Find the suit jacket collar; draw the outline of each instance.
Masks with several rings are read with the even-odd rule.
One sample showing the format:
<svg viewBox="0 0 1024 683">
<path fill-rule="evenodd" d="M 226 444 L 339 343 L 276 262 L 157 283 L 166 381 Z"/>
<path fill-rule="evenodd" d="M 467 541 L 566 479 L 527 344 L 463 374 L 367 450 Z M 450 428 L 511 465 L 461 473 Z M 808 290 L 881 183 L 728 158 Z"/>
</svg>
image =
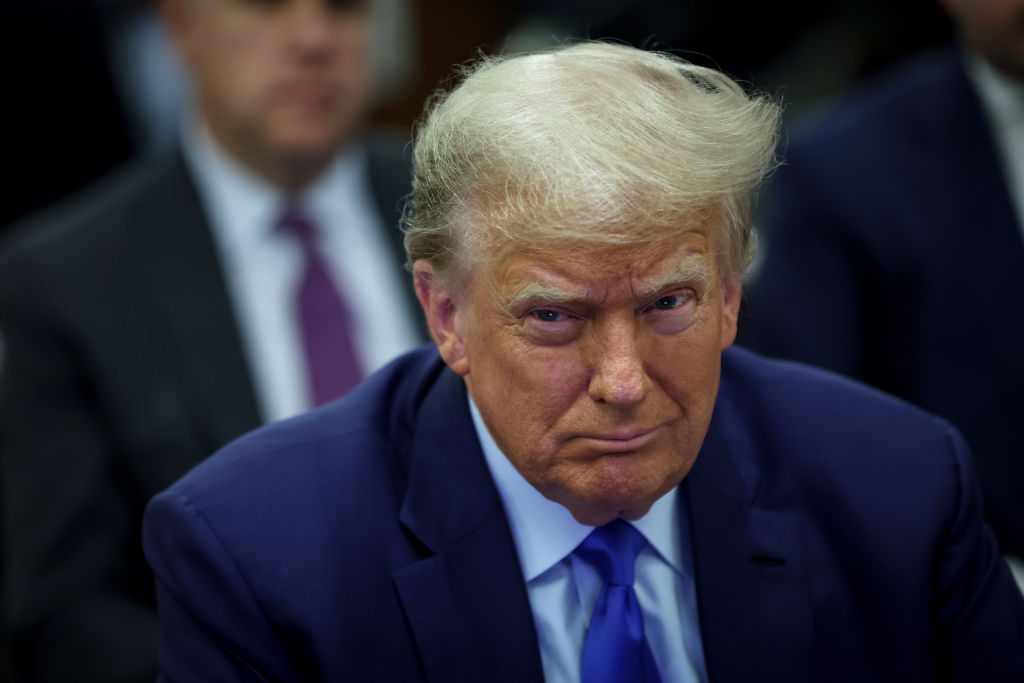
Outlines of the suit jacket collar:
<svg viewBox="0 0 1024 683">
<path fill-rule="evenodd" d="M 406 261 L 403 232 L 400 228 L 404 209 L 404 202 L 411 196 L 412 148 L 404 139 L 378 135 L 367 137 L 368 169 L 371 190 L 385 229 L 384 234 L 398 264 Z M 405 290 L 409 309 L 418 313 L 420 307 L 411 283 Z M 422 340 L 430 341 L 430 334 L 423 316 L 417 315 L 418 327 Z"/>
<path fill-rule="evenodd" d="M 209 452 L 261 424 L 262 420 L 236 319 L 230 303 L 217 251 L 199 195 L 181 148 L 177 149 L 155 164 L 133 212 L 131 233 L 138 283 L 138 306 L 148 320 L 154 336 L 186 389 L 189 404 L 196 407 L 196 420 Z M 385 231 L 399 259 L 401 234 L 397 227 L 401 198 L 408 190 L 406 158 L 383 145 L 370 144 L 370 177 L 377 205 L 389 228 Z M 418 305 L 409 287 L 410 305 Z"/>
<path fill-rule="evenodd" d="M 424 400 L 414 431 L 407 493 L 400 515 L 401 522 L 425 547 L 429 556 L 394 573 L 394 579 L 413 633 L 427 681 L 543 681 L 543 676 L 536 634 L 526 590 L 507 519 L 488 471 L 470 417 L 465 389 L 461 378 L 445 369 Z"/>
<path fill-rule="evenodd" d="M 779 680 L 812 682 L 814 657 L 811 608 L 806 562 L 801 545 L 802 525 L 800 518 L 758 506 L 757 494 L 763 474 L 755 457 L 753 436 L 742 418 L 728 381 L 728 351 L 713 421 L 695 465 L 682 484 L 689 507 L 700 627 L 709 679 L 713 681 Z"/>
<path fill-rule="evenodd" d="M 171 368 L 179 375 L 190 404 L 195 406 L 197 422 L 211 451 L 256 426 L 261 422 L 240 336 L 229 300 L 215 246 L 195 188 L 181 153 L 177 151 L 157 168 L 144 199 L 136 205 L 132 228 L 136 243 L 140 311 L 148 318 L 155 338 L 166 354 Z"/>
<path fill-rule="evenodd" d="M 445 369 L 425 400 L 413 436 L 408 490 L 400 516 L 403 525 L 424 545 L 429 557 L 397 571 L 394 576 L 429 681 L 541 681 L 543 676 L 536 636 L 526 590 L 509 527 L 471 423 L 465 390 L 460 379 Z M 724 375 L 714 419 L 695 467 L 684 481 L 692 539 L 701 632 L 709 679 L 727 681 L 754 680 L 812 681 L 814 671 L 811 607 L 800 520 L 785 513 L 759 508 L 755 497 L 762 474 L 727 379 Z"/>
<path fill-rule="evenodd" d="M 1024 290 L 1024 250 L 1021 227 L 1011 200 L 995 140 L 978 95 L 966 72 L 965 59 L 959 50 L 949 49 L 934 62 L 933 86 L 928 90 L 935 95 L 918 103 L 923 149 L 943 150 L 951 161 L 923 166 L 920 186 L 932 188 L 920 206 L 929 207 L 936 223 L 948 226 L 966 243 L 980 241 L 984 247 L 965 248 L 961 255 L 963 272 L 985 274 L 969 285 L 978 288 L 972 301 L 979 311 L 970 319 L 984 328 L 976 331 L 995 345 L 994 355 L 1012 365 L 1005 370 L 1012 375 L 1024 374 L 1024 356 L 1020 355 L 1017 341 L 1024 330 L 1024 307 L 1019 306 L 1018 293 Z M 1019 400 L 1018 396 L 995 397 L 1010 402 Z"/>
</svg>

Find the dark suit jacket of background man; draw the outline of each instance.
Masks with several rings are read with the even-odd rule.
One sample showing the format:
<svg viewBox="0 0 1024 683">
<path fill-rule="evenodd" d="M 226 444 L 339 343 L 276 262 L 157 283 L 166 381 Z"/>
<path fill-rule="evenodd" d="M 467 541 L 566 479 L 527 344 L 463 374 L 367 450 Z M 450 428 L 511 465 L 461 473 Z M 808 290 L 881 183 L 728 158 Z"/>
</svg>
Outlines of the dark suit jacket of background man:
<svg viewBox="0 0 1024 683">
<path fill-rule="evenodd" d="M 168 680 L 183 681 L 542 681 L 542 669 L 528 598 L 511 533 L 471 421 L 464 382 L 442 364 L 432 346 L 404 356 L 337 403 L 248 435 L 209 459 L 149 504 L 144 523 L 144 550 L 156 574 L 162 632 L 161 667 Z M 691 525 L 700 626 L 710 680 L 722 683 L 758 681 L 1024 681 L 1024 604 L 984 522 L 968 451 L 949 425 L 887 396 L 818 370 L 763 360 L 744 350 L 727 351 L 712 426 L 694 467 L 681 486 Z"/>
<path fill-rule="evenodd" d="M 6 471 L 7 605 L 13 628 L 13 659 L 36 680 L 153 680 L 158 632 L 151 574 L 143 557 L 140 538 L 142 513 L 149 498 L 225 443 L 262 422 L 211 232 L 181 151 L 168 157 L 133 168 L 23 231 L 24 237 L 4 251 L 0 265 L 0 324 L 8 354 L 0 389 L 0 437 Z M 398 222 L 400 200 L 410 189 L 407 159 L 401 143 L 380 139 L 370 144 L 370 175 L 382 221 L 390 229 L 398 269 L 404 259 Z"/>
<path fill-rule="evenodd" d="M 739 329 L 741 342 L 765 353 L 821 365 L 875 385 L 945 417 L 961 430 L 975 455 L 989 519 L 1005 551 L 1024 557 L 1024 336 L 1024 238 L 1012 205 L 991 132 L 958 50 L 948 49 L 927 55 L 861 95 L 841 104 L 802 133 L 795 133 L 766 198 L 764 265 L 750 289 L 749 314 Z"/>
</svg>

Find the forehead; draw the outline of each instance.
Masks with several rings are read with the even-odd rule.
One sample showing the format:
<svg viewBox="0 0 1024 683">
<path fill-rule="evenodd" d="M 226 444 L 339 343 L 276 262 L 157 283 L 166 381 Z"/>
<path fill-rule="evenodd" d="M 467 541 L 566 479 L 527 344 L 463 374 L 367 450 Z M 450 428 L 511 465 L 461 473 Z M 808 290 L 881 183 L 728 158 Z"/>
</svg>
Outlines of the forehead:
<svg viewBox="0 0 1024 683">
<path fill-rule="evenodd" d="M 670 239 L 640 244 L 597 244 L 575 241 L 525 246 L 509 246 L 489 263 L 479 267 L 480 281 L 487 282 L 495 296 L 505 301 L 534 295 L 585 300 L 601 300 L 610 297 L 645 296 L 667 286 L 693 280 L 709 284 L 717 279 L 716 260 L 712 240 L 708 230 L 699 229 L 683 233 Z"/>
</svg>

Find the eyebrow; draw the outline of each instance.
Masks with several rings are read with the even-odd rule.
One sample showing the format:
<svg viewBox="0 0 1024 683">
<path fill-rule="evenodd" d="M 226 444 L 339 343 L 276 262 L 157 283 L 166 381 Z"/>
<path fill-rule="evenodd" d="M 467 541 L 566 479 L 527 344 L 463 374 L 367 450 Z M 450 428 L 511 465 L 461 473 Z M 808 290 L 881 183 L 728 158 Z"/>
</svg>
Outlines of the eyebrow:
<svg viewBox="0 0 1024 683">
<path fill-rule="evenodd" d="M 714 257 L 706 254 L 691 254 L 666 271 L 637 291 L 637 295 L 642 298 L 652 297 L 670 287 L 686 283 L 696 283 L 701 290 L 706 290 L 712 282 Z"/>
<path fill-rule="evenodd" d="M 712 281 L 712 269 L 713 257 L 702 255 L 691 255 L 663 273 L 635 293 L 639 299 L 653 297 L 668 288 L 685 283 L 695 283 L 705 291 Z M 544 281 L 531 281 L 523 284 L 514 291 L 507 302 L 505 308 L 511 310 L 529 301 L 536 300 L 556 304 L 569 304 L 584 301 L 588 295 L 586 289 L 567 290 Z"/>
<path fill-rule="evenodd" d="M 523 284 L 514 291 L 505 305 L 505 309 L 510 311 L 529 301 L 541 301 L 554 304 L 568 304 L 584 300 L 586 296 L 586 290 L 568 291 L 545 282 L 537 281 L 532 281 Z"/>
</svg>

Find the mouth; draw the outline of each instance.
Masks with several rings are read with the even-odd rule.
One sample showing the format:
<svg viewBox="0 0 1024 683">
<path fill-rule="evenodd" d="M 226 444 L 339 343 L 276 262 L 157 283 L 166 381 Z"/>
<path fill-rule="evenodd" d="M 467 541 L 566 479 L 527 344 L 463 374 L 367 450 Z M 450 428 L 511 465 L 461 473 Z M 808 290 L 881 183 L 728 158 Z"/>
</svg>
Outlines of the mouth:
<svg viewBox="0 0 1024 683">
<path fill-rule="evenodd" d="M 603 452 L 612 454 L 633 452 L 645 446 L 655 438 L 659 428 L 629 428 L 594 434 L 585 434 L 578 437 L 590 448 Z"/>
<path fill-rule="evenodd" d="M 327 105 L 335 98 L 336 90 L 332 85 L 313 81 L 297 81 L 286 84 L 281 90 L 288 101 L 301 106 L 319 108 Z"/>
</svg>

